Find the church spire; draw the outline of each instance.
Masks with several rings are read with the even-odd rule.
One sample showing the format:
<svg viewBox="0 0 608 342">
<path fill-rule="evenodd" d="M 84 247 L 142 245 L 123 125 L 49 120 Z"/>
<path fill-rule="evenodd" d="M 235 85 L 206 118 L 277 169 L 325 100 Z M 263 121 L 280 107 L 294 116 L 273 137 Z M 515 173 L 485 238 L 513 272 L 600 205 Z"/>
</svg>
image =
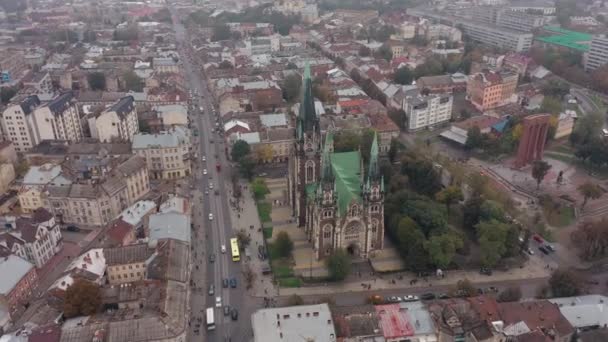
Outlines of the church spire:
<svg viewBox="0 0 608 342">
<path fill-rule="evenodd" d="M 297 121 L 298 126 L 297 129 L 298 139 L 302 139 L 305 132 L 309 132 L 318 128 L 318 120 L 315 108 L 314 98 L 312 88 L 312 83 L 310 65 L 306 62 L 302 83 L 302 93 Z"/>
<path fill-rule="evenodd" d="M 371 147 L 369 164 L 368 179 L 378 179 L 380 175 L 379 160 L 378 161 L 379 151 L 377 137 L 377 132 L 374 132 L 374 135 Z"/>
</svg>

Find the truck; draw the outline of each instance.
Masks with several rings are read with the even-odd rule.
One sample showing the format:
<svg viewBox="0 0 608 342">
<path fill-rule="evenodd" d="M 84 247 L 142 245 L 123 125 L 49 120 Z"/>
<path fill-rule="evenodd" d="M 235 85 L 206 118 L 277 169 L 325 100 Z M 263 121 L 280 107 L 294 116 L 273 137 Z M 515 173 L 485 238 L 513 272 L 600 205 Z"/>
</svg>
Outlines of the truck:
<svg viewBox="0 0 608 342">
<path fill-rule="evenodd" d="M 209 330 L 210 331 L 215 329 L 214 316 L 214 308 L 212 307 L 210 307 L 206 309 L 206 316 L 207 330 Z"/>
</svg>

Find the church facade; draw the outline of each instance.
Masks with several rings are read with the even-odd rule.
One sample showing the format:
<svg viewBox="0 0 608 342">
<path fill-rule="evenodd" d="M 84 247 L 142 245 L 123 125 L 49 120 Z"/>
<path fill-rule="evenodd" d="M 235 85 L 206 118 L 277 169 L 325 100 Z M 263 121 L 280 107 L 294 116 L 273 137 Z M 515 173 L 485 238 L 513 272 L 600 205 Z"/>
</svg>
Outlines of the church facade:
<svg viewBox="0 0 608 342">
<path fill-rule="evenodd" d="M 369 166 L 366 171 L 363 166 L 363 160 L 359 151 L 335 153 L 333 149 L 333 132 L 328 132 L 323 141 L 319 119 L 315 110 L 310 69 L 307 65 L 304 74 L 302 88 L 302 96 L 298 116 L 294 152 L 289 163 L 289 196 L 298 225 L 304 230 L 309 241 L 313 244 L 314 254 L 317 260 L 325 258 L 338 249 L 344 249 L 354 257 L 369 258 L 374 252 L 383 248 L 384 228 L 384 182 L 380 173 L 378 157 L 379 151 L 376 135 L 371 146 Z"/>
</svg>

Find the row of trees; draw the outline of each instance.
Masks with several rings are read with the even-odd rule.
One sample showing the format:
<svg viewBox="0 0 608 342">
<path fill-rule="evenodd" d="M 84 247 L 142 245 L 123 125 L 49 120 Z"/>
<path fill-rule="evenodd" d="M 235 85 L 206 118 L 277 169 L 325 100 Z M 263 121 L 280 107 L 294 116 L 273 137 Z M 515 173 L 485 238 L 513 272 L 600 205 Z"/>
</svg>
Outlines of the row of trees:
<svg viewBox="0 0 608 342">
<path fill-rule="evenodd" d="M 254 176 L 255 162 L 254 158 L 252 155 L 251 147 L 246 141 L 242 140 L 237 140 L 233 145 L 231 152 L 232 161 L 237 163 L 239 172 L 243 177 L 250 180 Z"/>
</svg>

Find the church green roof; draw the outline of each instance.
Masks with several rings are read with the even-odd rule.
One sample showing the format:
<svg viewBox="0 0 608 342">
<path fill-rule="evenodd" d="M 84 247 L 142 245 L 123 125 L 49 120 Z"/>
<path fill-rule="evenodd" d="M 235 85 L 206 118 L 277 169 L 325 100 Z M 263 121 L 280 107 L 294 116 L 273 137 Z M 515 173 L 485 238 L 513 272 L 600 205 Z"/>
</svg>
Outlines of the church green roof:
<svg viewBox="0 0 608 342">
<path fill-rule="evenodd" d="M 311 183 L 306 185 L 305 184 L 305 189 L 307 198 L 310 199 L 314 199 L 315 194 L 317 187 L 317 183 Z"/>
<path fill-rule="evenodd" d="M 338 199 L 338 208 L 341 215 L 343 215 L 347 210 L 350 203 L 354 200 L 360 203 L 361 195 L 361 163 L 361 157 L 358 151 L 352 152 L 331 153 L 331 163 L 335 180 L 336 188 Z"/>
</svg>

